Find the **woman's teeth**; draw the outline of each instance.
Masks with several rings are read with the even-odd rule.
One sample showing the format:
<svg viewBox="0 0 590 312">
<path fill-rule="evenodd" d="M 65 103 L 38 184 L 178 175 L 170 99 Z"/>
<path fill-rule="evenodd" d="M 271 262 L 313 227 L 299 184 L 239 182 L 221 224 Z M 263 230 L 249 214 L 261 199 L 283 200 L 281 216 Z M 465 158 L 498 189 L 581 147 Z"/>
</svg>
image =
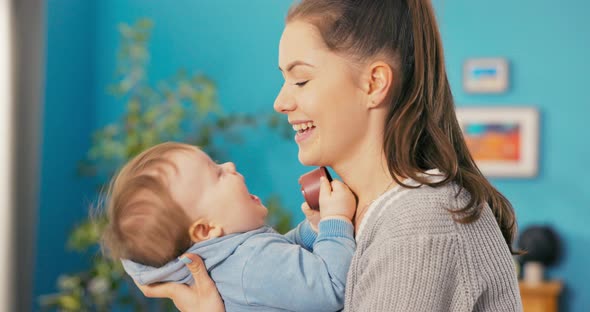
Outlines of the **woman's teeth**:
<svg viewBox="0 0 590 312">
<path fill-rule="evenodd" d="M 295 132 L 302 132 L 308 129 L 315 127 L 315 125 L 310 121 L 311 122 L 295 124 L 292 126 Z"/>
</svg>

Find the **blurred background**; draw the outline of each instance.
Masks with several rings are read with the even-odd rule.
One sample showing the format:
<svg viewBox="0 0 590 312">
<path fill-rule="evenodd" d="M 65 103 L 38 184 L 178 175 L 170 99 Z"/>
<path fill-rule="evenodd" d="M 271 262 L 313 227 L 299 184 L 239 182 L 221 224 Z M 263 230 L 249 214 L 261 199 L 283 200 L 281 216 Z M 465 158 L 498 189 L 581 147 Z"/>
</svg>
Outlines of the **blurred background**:
<svg viewBox="0 0 590 312">
<path fill-rule="evenodd" d="M 168 310 L 169 303 L 139 299 L 120 274 L 119 268 L 102 260 L 95 244 L 102 223 L 89 221 L 89 208 L 97 203 L 100 188 L 115 168 L 139 150 L 163 140 L 181 140 L 204 146 L 218 161 L 233 160 L 246 179 L 251 192 L 260 196 L 273 208 L 275 226 L 287 227 L 301 220 L 298 177 L 309 169 L 297 161 L 297 147 L 283 117 L 273 112 L 273 101 L 283 81 L 277 65 L 278 43 L 291 0 L 184 0 L 164 1 L 128 0 L 12 0 L 0 0 L 0 209 L 0 255 L 0 309 L 5 311 L 82 310 L 91 306 L 98 310 Z M 571 0 L 558 3 L 544 0 L 499 1 L 433 0 L 444 44 L 448 75 L 458 108 L 529 107 L 539 113 L 537 170 L 529 177 L 494 176 L 491 181 L 514 205 L 520 230 L 535 226 L 550 227 L 559 239 L 559 256 L 549 263 L 544 279 L 560 283 L 555 297 L 561 311 L 590 311 L 590 177 L 583 172 L 590 155 L 587 125 L 590 103 L 586 74 L 590 72 L 590 24 L 586 18 L 590 5 L 587 1 Z M 465 91 L 465 64 L 467 60 L 494 57 L 509 63 L 508 88 L 500 92 L 474 93 Z"/>
</svg>

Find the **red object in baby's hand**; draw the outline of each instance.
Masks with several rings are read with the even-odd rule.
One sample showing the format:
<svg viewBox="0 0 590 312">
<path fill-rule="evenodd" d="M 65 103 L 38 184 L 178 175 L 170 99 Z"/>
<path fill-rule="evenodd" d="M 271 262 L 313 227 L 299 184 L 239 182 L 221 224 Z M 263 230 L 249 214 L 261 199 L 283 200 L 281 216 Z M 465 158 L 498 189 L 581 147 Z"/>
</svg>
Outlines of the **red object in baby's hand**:
<svg viewBox="0 0 590 312">
<path fill-rule="evenodd" d="M 305 200 L 311 209 L 319 211 L 320 178 L 322 176 L 326 177 L 331 183 L 332 179 L 327 168 L 322 166 L 307 173 L 303 175 L 299 178 L 299 183 L 301 186 L 301 190 Z"/>
</svg>

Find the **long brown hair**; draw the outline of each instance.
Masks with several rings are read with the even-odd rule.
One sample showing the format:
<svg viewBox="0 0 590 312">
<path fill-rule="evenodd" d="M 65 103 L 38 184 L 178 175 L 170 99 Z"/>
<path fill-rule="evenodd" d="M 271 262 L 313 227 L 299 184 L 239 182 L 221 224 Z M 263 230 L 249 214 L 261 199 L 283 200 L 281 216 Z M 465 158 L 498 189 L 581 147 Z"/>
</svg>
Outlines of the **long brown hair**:
<svg viewBox="0 0 590 312">
<path fill-rule="evenodd" d="M 512 252 L 512 242 L 516 229 L 515 214 L 509 201 L 490 184 L 477 167 L 467 148 L 455 114 L 454 102 L 446 72 L 441 39 L 433 9 L 429 0 L 304 0 L 292 7 L 287 16 L 287 23 L 296 20 L 302 20 L 317 26 L 329 50 L 361 61 L 382 56 L 399 78 L 392 87 L 388 113 L 385 126 L 383 147 L 391 174 L 398 183 L 406 187 L 398 177 L 408 177 L 425 185 L 435 187 L 454 182 L 470 194 L 470 200 L 466 206 L 458 209 L 449 209 L 458 223 L 471 223 L 478 219 L 487 202 L 492 210 L 507 244 Z M 436 167 L 446 175 L 444 180 L 433 183 L 419 173 Z"/>
<path fill-rule="evenodd" d="M 166 142 L 150 148 L 138 155 L 123 166 L 119 172 L 112 180 L 106 195 L 107 225 L 102 237 L 101 244 L 104 252 L 115 260 L 122 258 L 129 259 L 142 264 L 159 267 L 186 251 L 192 245 L 189 233 L 191 221 L 181 206 L 173 198 L 168 186 L 165 167 L 177 170 L 176 166 L 166 156 L 170 153 L 176 151 L 190 151 L 195 148 L 186 144 L 171 142 Z"/>
</svg>

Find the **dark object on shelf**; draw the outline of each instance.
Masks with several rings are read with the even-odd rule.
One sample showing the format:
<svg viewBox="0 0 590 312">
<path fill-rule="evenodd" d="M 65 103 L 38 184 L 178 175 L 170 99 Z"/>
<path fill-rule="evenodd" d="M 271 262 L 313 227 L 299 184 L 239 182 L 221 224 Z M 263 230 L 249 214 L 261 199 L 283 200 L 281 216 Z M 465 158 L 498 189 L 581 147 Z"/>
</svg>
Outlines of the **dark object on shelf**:
<svg viewBox="0 0 590 312">
<path fill-rule="evenodd" d="M 526 252 L 521 257 L 521 263 L 532 262 L 539 262 L 546 266 L 548 266 L 556 263 L 560 256 L 561 251 L 559 239 L 555 231 L 550 226 L 531 226 L 523 231 L 518 241 L 518 247 Z"/>
</svg>

